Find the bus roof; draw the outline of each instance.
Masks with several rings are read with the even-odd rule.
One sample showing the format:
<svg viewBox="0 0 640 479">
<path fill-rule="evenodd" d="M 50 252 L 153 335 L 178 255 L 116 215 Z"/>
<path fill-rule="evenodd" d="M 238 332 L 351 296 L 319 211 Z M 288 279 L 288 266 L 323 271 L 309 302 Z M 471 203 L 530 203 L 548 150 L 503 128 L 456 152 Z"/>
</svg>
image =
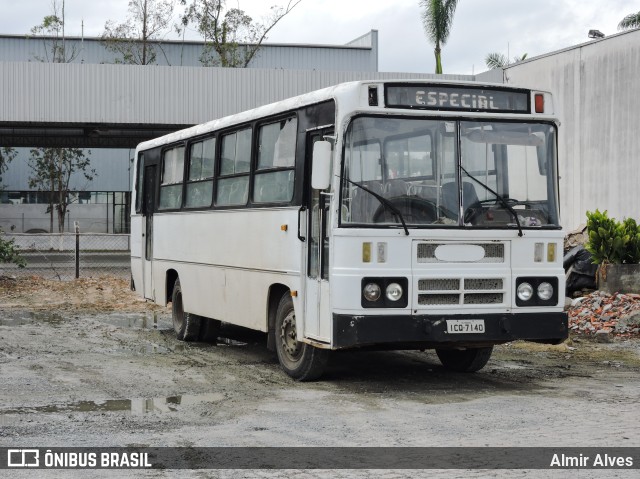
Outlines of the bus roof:
<svg viewBox="0 0 640 479">
<path fill-rule="evenodd" d="M 451 80 L 419 79 L 384 80 L 376 79 L 347 82 L 314 91 L 217 119 L 174 132 L 157 138 L 140 143 L 137 147 L 137 151 L 146 150 L 167 144 L 177 142 L 235 125 L 250 122 L 256 119 L 274 115 L 338 98 L 343 95 L 360 91 L 363 85 L 381 84 L 410 85 L 439 85 L 482 88 L 489 87 L 505 90 L 523 90 L 522 87 L 497 83 Z M 536 90 L 537 92 L 548 93 L 541 90 Z"/>
</svg>

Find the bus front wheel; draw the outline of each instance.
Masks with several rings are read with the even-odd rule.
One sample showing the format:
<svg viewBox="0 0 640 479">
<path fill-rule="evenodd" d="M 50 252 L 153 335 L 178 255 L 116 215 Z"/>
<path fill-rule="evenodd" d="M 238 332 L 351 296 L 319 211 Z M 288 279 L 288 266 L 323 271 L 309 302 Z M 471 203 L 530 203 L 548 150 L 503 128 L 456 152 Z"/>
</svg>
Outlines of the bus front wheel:
<svg viewBox="0 0 640 479">
<path fill-rule="evenodd" d="M 447 369 L 459 372 L 476 372 L 483 368 L 489 360 L 492 354 L 493 346 L 480 348 L 470 348 L 462 350 L 448 349 L 436 349 L 436 352 L 443 366 Z"/>
<path fill-rule="evenodd" d="M 172 294 L 172 317 L 174 329 L 178 340 L 189 341 L 196 341 L 199 336 L 201 328 L 201 317 L 194 314 L 185 312 L 183 304 L 181 287 L 179 279 L 176 279 Z"/>
<path fill-rule="evenodd" d="M 328 361 L 329 351 L 321 349 L 297 340 L 296 318 L 292 300 L 290 294 L 286 293 L 281 299 L 277 308 L 275 326 L 277 356 L 283 370 L 294 379 L 301 381 L 313 381 L 322 375 Z"/>
</svg>

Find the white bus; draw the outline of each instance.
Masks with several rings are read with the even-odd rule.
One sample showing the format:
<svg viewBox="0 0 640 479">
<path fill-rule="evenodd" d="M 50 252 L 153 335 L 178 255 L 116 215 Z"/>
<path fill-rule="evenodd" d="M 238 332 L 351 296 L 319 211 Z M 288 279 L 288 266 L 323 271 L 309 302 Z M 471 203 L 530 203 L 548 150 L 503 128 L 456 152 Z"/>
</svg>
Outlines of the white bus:
<svg viewBox="0 0 640 479">
<path fill-rule="evenodd" d="M 557 126 L 550 93 L 498 85 L 437 81 L 363 81 L 342 84 L 220 119 L 142 143 L 137 147 L 131 226 L 133 287 L 144 297 L 163 305 L 172 303 L 174 329 L 180 340 L 215 341 L 222 321 L 267 333 L 267 347 L 275 349 L 284 372 L 301 381 L 320 377 L 331 350 L 351 348 L 434 349 L 445 368 L 473 373 L 487 364 L 494 345 L 520 339 L 546 343 L 559 343 L 569 334 L 564 306 L 564 274 L 561 255 L 563 238 L 558 209 Z"/>
</svg>

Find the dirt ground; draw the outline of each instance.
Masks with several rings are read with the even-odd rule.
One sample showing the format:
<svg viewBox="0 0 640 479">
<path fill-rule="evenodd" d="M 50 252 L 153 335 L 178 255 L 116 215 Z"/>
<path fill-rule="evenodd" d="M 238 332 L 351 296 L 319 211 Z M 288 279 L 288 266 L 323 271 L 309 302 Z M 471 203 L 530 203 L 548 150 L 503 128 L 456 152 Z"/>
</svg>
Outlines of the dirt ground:
<svg viewBox="0 0 640 479">
<path fill-rule="evenodd" d="M 275 354 L 266 349 L 266 335 L 224 324 L 218 344 L 181 343 L 172 332 L 169 310 L 145 302 L 129 291 L 127 281 L 105 278 L 58 282 L 33 278 L 0 281 L 0 447 L 121 446 L 455 446 L 640 447 L 638 404 L 640 393 L 640 342 L 636 339 L 618 339 L 602 345 L 580 335 L 557 347 L 518 342 L 497 347 L 487 367 L 474 375 L 445 372 L 433 352 L 342 352 L 333 354 L 322 382 L 294 383 L 279 368 Z M 190 477 L 239 477 L 229 471 L 183 473 Z M 613 475 L 583 471 L 578 477 L 635 477 L 624 471 L 610 471 Z M 500 477 L 549 477 L 549 471 L 531 471 L 523 476 L 501 471 Z M 487 477 L 487 471 L 466 471 L 437 477 Z M 174 477 L 167 471 L 147 471 L 144 477 Z M 406 477 L 402 471 L 375 474 L 381 477 Z M 301 477 L 331 477 L 322 471 L 304 473 Z M 266 477 L 265 472 L 242 472 L 244 477 Z M 340 477 L 369 477 L 362 471 Z M 273 472 L 269 477 L 288 477 Z"/>
</svg>

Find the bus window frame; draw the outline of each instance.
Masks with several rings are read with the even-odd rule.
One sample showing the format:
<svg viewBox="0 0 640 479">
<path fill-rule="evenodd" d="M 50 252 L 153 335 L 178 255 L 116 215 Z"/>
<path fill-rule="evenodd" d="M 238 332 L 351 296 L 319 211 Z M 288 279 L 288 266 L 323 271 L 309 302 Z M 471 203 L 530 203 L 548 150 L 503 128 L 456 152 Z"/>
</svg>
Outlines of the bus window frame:
<svg viewBox="0 0 640 479">
<path fill-rule="evenodd" d="M 440 115 L 424 115 L 424 110 L 420 109 L 422 115 L 410 114 L 404 115 L 400 114 L 384 115 L 374 112 L 358 113 L 348 118 L 342 130 L 344 132 L 341 155 L 339 160 L 340 180 L 338 201 L 341 206 L 344 201 L 343 190 L 343 179 L 346 174 L 346 162 L 344 161 L 346 149 L 346 134 L 353 121 L 358 118 L 380 117 L 387 119 L 422 119 L 447 122 L 454 122 L 458 125 L 463 122 L 490 122 L 513 123 L 517 124 L 531 122 L 549 125 L 553 127 L 555 144 L 553 149 L 554 157 L 552 164 L 552 172 L 546 175 L 551 182 L 555 177 L 555 185 L 553 185 L 555 193 L 553 200 L 555 204 L 555 212 L 554 217 L 556 224 L 537 227 L 522 227 L 523 230 L 562 230 L 560 223 L 560 180 L 558 172 L 558 125 L 555 121 L 536 117 L 531 114 L 516 118 L 485 117 L 453 115 L 444 117 Z M 429 226 L 417 225 L 411 225 L 411 229 L 425 230 L 434 229 L 467 230 L 497 230 L 508 231 L 514 229 L 509 227 L 475 226 L 457 224 L 455 225 L 437 225 L 437 228 Z M 389 225 L 381 224 L 373 226 L 372 224 L 343 222 L 341 214 L 338 214 L 337 228 L 397 229 L 399 225 Z M 461 160 L 461 140 L 458 126 L 455 135 L 455 146 L 457 166 Z M 506 181 L 499 169 L 496 161 L 494 166 L 497 170 L 497 181 Z M 456 172 L 452 175 L 457 181 L 461 181 L 461 170 L 456 166 Z M 447 177 L 451 174 L 447 173 Z"/>
<path fill-rule="evenodd" d="M 185 179 L 187 142 L 183 140 L 163 146 L 160 151 L 160 158 L 156 181 L 156 195 L 154 208 L 154 212 L 175 212 L 183 209 L 185 188 Z M 165 185 L 162 184 L 164 174 L 164 159 L 167 151 L 180 147 L 184 148 L 183 155 L 182 182 Z M 168 186 L 175 186 L 180 184 L 182 187 L 180 198 L 180 206 L 176 208 L 161 208 L 160 204 L 162 188 Z"/>
<path fill-rule="evenodd" d="M 256 121 L 254 125 L 254 136 L 252 161 L 251 170 L 251 177 L 248 202 L 249 205 L 257 207 L 285 206 L 290 205 L 295 201 L 298 176 L 297 172 L 299 162 L 304 163 L 304 159 L 300 159 L 298 148 L 300 142 L 298 110 L 292 111 Z M 294 165 L 285 167 L 274 167 L 258 169 L 258 146 L 260 129 L 265 126 L 292 119 L 296 121 L 295 142 L 293 150 L 294 154 Z M 255 178 L 260 175 L 279 172 L 281 171 L 293 171 L 293 188 L 291 198 L 285 201 L 280 201 L 258 202 L 254 200 L 255 194 Z"/>
<path fill-rule="evenodd" d="M 216 191 L 216 167 L 218 152 L 219 141 L 217 132 L 213 131 L 205 135 L 191 138 L 186 141 L 185 154 L 185 169 L 183 183 L 184 183 L 183 194 L 182 210 L 190 211 L 205 210 L 213 208 Z M 213 176 L 203 179 L 193 180 L 189 180 L 191 164 L 191 150 L 194 144 L 207 142 L 209 140 L 214 140 Z M 210 201 L 207 205 L 191 206 L 187 206 L 187 195 L 188 185 L 208 182 L 212 181 L 212 191 Z"/>
</svg>

